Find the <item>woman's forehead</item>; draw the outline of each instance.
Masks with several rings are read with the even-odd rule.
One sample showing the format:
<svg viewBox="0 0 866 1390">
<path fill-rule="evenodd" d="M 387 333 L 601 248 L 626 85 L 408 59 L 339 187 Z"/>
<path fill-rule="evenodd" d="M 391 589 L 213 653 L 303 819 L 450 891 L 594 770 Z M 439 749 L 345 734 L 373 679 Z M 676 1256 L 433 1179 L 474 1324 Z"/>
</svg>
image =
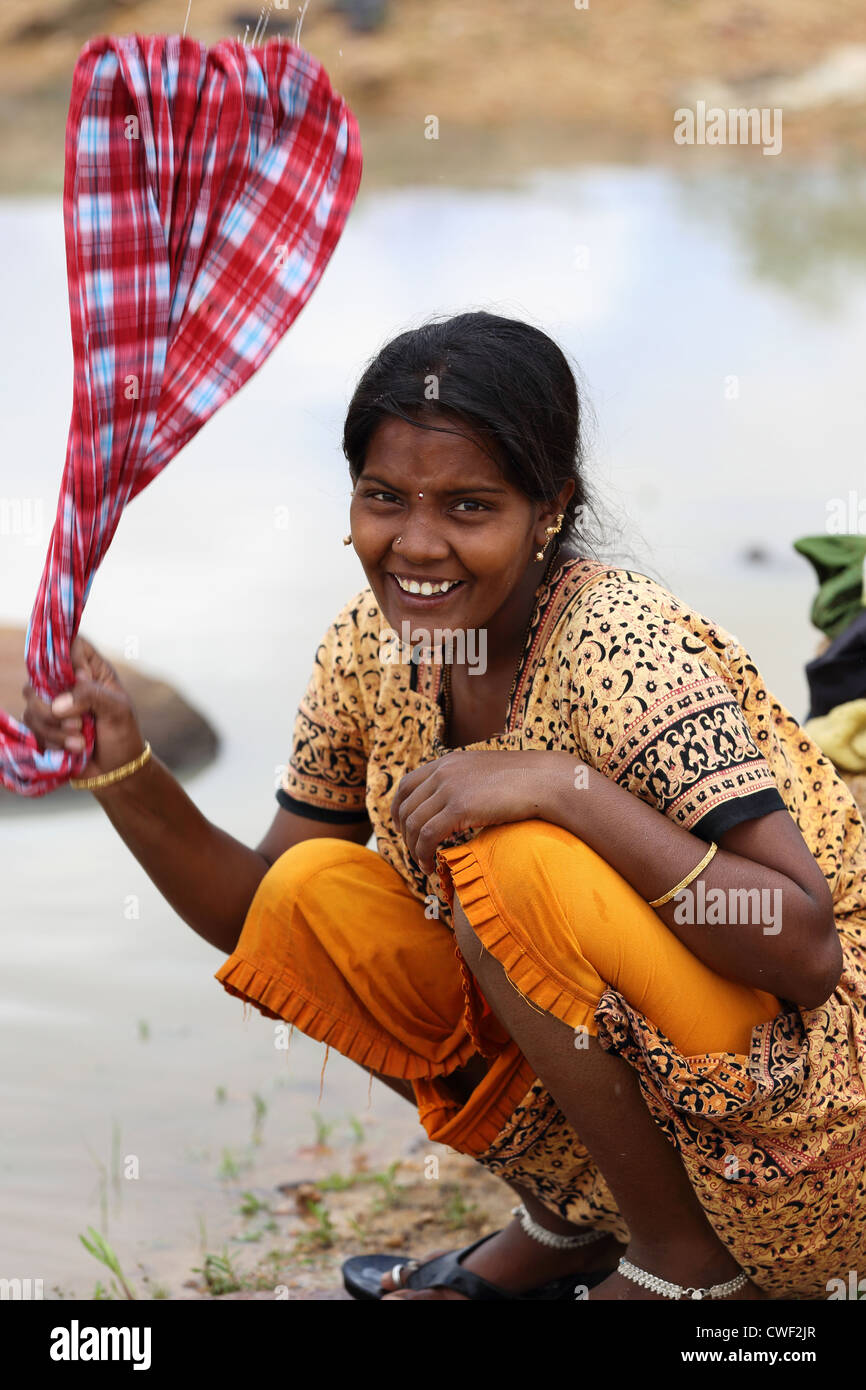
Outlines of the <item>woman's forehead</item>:
<svg viewBox="0 0 866 1390">
<path fill-rule="evenodd" d="M 501 465 L 490 455 L 495 449 L 495 442 L 480 437 L 469 424 L 431 418 L 429 422 L 437 427 L 432 429 L 412 424 L 397 417 L 389 417 L 380 424 L 372 436 L 366 452 L 362 471 L 366 475 L 386 469 L 396 480 L 399 474 L 411 481 L 423 471 L 428 477 L 428 486 L 447 489 L 450 482 L 466 484 L 469 479 L 502 487 L 505 480 Z"/>
</svg>

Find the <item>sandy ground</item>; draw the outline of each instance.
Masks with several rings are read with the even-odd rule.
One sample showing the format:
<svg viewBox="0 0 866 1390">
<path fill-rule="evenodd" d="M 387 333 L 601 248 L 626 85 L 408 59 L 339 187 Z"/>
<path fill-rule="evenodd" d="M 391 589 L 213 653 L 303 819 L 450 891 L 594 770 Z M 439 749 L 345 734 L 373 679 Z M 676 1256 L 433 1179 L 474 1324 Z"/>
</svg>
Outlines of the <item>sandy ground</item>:
<svg viewBox="0 0 866 1390">
<path fill-rule="evenodd" d="M 402 1257 L 425 1258 L 442 1251 L 459 1249 L 507 1225 L 517 1197 L 470 1159 L 420 1139 L 411 1142 L 414 1153 L 371 1175 L 361 1152 L 344 1176 L 353 1185 L 339 1191 L 332 1187 L 334 1164 L 327 1154 L 310 1154 L 310 1180 L 282 1185 L 270 1216 L 291 1228 L 291 1241 L 263 1251 L 243 1272 L 236 1268 L 236 1279 L 218 1283 L 225 1271 L 203 1269 L 171 1297 L 196 1300 L 213 1298 L 273 1300 L 332 1299 L 351 1300 L 342 1283 L 341 1264 L 351 1256 L 372 1253 L 386 1254 L 396 1262 Z M 430 1159 L 435 1159 L 437 1176 L 426 1176 L 433 1172 Z M 256 1217 L 248 1223 L 255 1235 Z"/>
<path fill-rule="evenodd" d="M 806 0 L 779 0 L 696 7 L 679 0 L 588 0 L 584 9 L 563 0 L 442 0 L 391 0 L 381 30 L 356 33 L 337 4 L 311 0 L 304 12 L 299 42 L 321 61 L 360 119 L 366 154 L 366 186 L 393 182 L 507 178 L 526 166 L 606 159 L 669 159 L 683 152 L 673 139 L 673 111 L 699 99 L 737 106 L 781 106 L 784 111 L 784 150 L 789 157 L 807 159 L 866 153 L 866 10 L 855 0 L 830 0 L 819 7 Z M 187 18 L 187 0 L 42 0 L 37 11 L 29 0 L 3 0 L 0 23 L 0 192 L 60 190 L 62 183 L 63 133 L 73 65 L 83 42 L 99 33 L 180 32 Z M 294 35 L 299 5 L 191 0 L 187 33 L 209 44 L 225 37 L 252 37 L 262 12 L 269 12 L 266 36 Z M 425 121 L 433 114 L 440 120 L 439 139 L 425 139 Z M 730 150 L 733 157 L 750 158 L 758 151 Z"/>
<path fill-rule="evenodd" d="M 353 1300 L 344 1287 L 341 1265 L 348 1257 L 384 1253 L 393 1264 L 404 1258 L 428 1258 L 443 1251 L 458 1250 L 508 1225 L 517 1197 L 471 1159 L 418 1135 L 404 1143 L 401 1157 L 383 1162 L 382 1144 L 368 1144 L 366 1134 L 352 1144 L 327 1136 L 324 1142 L 297 1151 L 288 1167 L 293 1174 L 271 1184 L 239 1175 L 224 1190 L 226 1217 L 222 1241 L 208 1240 L 198 1255 L 189 1253 L 156 1271 L 151 1258 L 137 1260 L 118 1244 L 119 1268 L 111 1269 L 95 1258 L 88 1270 L 93 1279 L 87 1290 L 55 1284 L 46 1296 L 56 1300 L 81 1299 L 199 1301 L 224 1300 Z"/>
</svg>

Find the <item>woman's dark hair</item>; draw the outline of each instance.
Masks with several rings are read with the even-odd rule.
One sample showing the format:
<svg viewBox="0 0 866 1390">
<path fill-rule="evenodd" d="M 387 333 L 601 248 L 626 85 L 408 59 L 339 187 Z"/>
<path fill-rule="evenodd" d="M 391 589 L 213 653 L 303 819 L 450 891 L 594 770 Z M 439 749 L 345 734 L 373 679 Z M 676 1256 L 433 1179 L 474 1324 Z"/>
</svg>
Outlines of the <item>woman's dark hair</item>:
<svg viewBox="0 0 866 1390">
<path fill-rule="evenodd" d="M 434 318 L 390 340 L 367 365 L 351 399 L 345 420 L 342 445 L 354 485 L 360 477 L 371 438 L 384 418 L 396 415 L 421 428 L 459 430 L 460 422 L 491 445 L 490 457 L 507 472 L 513 484 L 534 501 L 551 501 L 570 478 L 576 482 L 558 539 L 575 541 L 581 553 L 592 554 L 597 542 L 598 516 L 584 476 L 584 413 L 573 372 L 563 352 L 547 334 L 525 322 L 478 310 L 447 318 Z"/>
</svg>

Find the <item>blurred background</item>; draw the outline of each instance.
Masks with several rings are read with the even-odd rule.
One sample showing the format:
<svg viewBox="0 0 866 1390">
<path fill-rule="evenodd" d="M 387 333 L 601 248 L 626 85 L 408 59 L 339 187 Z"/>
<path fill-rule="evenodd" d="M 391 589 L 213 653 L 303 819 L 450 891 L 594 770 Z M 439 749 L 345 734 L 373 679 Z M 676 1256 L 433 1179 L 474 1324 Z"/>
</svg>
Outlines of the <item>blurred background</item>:
<svg viewBox="0 0 866 1390">
<path fill-rule="evenodd" d="M 310 303 L 261 371 L 128 509 L 92 590 L 80 631 L 150 691 L 174 735 L 175 764 L 201 811 L 245 843 L 258 843 L 277 808 L 274 794 L 318 641 L 342 604 L 366 582 L 352 550 L 343 547 L 351 485 L 340 447 L 343 415 L 360 370 L 386 340 L 430 314 L 481 308 L 528 319 L 553 335 L 574 362 L 585 397 L 590 475 L 609 526 L 608 556 L 653 576 L 746 645 L 775 696 L 802 722 L 809 706 L 804 667 L 821 640 L 809 617 L 817 581 L 792 540 L 824 532 L 835 503 L 844 501 L 851 531 L 865 533 L 863 433 L 866 316 L 866 11 L 852 0 L 711 4 L 661 0 L 440 0 L 351 0 L 251 7 L 212 0 L 104 4 L 99 0 L 5 0 L 0 15 L 0 400 L 0 619 L 5 708 L 20 716 L 24 636 L 49 541 L 71 412 L 71 354 L 61 202 L 64 128 L 74 62 L 86 39 L 105 33 L 185 32 L 204 42 L 293 38 L 322 62 L 359 119 L 365 159 L 361 189 L 338 249 Z M 46 1297 L 106 1296 L 112 1277 L 77 1240 L 90 1224 L 109 1240 L 129 1276 L 175 1299 L 210 1255 L 251 1270 L 270 1242 L 309 1235 L 303 1203 L 251 1229 L 252 1216 L 273 1207 L 275 1186 L 352 1170 L 391 1175 L 391 1211 L 401 1212 L 393 1184 L 433 1150 L 407 1104 L 348 1062 L 331 1054 L 319 1097 L 323 1049 L 296 1034 L 288 1052 L 275 1050 L 273 1025 L 229 998 L 211 978 L 222 959 L 174 916 L 91 799 L 66 790 L 33 803 L 0 792 L 0 1095 L 0 1276 L 43 1278 Z M 675 142 L 675 112 L 700 106 L 781 111 L 780 146 Z M 449 1247 L 485 1218 L 462 1173 L 449 1190 Z M 141 1176 L 123 1177 L 131 1155 Z"/>
</svg>

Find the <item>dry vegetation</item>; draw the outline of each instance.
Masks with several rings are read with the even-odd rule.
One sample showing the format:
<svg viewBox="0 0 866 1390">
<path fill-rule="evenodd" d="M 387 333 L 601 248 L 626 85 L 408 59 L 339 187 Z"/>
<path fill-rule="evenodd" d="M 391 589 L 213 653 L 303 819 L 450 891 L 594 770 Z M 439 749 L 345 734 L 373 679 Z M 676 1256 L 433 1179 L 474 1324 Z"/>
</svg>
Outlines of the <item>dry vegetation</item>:
<svg viewBox="0 0 866 1390">
<path fill-rule="evenodd" d="M 790 158 L 866 151 L 866 84 L 845 75 L 866 40 L 866 9 L 856 0 L 829 0 L 821 6 L 802 0 L 775 0 L 720 5 L 673 0 L 589 0 L 586 10 L 561 0 L 390 0 L 381 29 L 357 33 L 338 2 L 309 0 L 299 41 L 320 60 L 358 115 L 366 145 L 366 185 L 409 177 L 454 180 L 500 176 L 537 162 L 674 157 L 673 112 L 679 104 L 720 95 L 740 105 L 766 104 L 786 81 L 784 149 Z M 186 0 L 4 0 L 0 17 L 0 191 L 58 191 L 62 184 L 63 129 L 73 64 L 84 41 L 100 33 L 179 32 L 187 17 Z M 188 33 L 208 44 L 255 29 L 262 5 L 254 0 L 191 0 Z M 266 37 L 294 33 L 298 7 L 293 0 L 283 9 L 271 7 Z M 800 81 L 828 59 L 839 69 L 829 83 Z M 424 118 L 435 113 L 442 124 L 439 142 L 423 140 Z"/>
</svg>

